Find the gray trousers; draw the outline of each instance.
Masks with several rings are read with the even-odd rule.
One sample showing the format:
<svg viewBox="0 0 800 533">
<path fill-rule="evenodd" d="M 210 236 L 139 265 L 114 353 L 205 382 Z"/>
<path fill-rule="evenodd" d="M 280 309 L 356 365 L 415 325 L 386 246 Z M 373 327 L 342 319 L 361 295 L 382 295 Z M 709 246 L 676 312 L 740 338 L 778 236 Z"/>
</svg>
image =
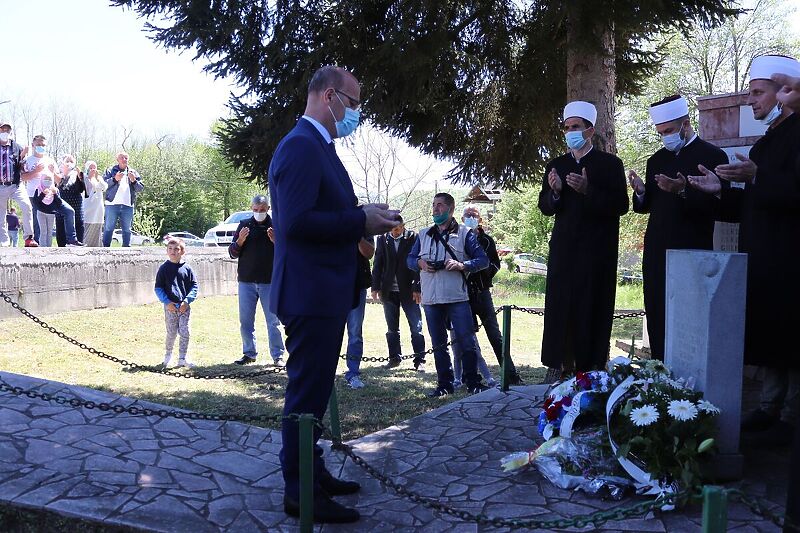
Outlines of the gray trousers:
<svg viewBox="0 0 800 533">
<path fill-rule="evenodd" d="M 33 225 L 32 207 L 26 191 L 21 185 L 0 185 L 0 218 L 0 243 L 4 243 L 8 241 L 9 235 L 7 230 L 6 219 L 8 200 L 12 200 L 17 203 L 22 214 L 21 219 L 21 224 L 24 238 L 34 234 Z"/>
<path fill-rule="evenodd" d="M 176 338 L 180 335 L 179 350 L 179 359 L 183 361 L 186 357 L 190 336 L 190 325 L 189 325 L 191 310 L 190 308 L 183 313 L 171 313 L 164 305 L 166 330 L 165 355 L 171 356 Z"/>
<path fill-rule="evenodd" d="M 88 247 L 102 247 L 102 233 L 103 223 L 84 223 L 84 244 Z"/>
<path fill-rule="evenodd" d="M 765 367 L 761 392 L 760 409 L 774 416 L 779 416 L 784 421 L 793 425 L 797 424 L 800 413 L 800 371 Z"/>
</svg>

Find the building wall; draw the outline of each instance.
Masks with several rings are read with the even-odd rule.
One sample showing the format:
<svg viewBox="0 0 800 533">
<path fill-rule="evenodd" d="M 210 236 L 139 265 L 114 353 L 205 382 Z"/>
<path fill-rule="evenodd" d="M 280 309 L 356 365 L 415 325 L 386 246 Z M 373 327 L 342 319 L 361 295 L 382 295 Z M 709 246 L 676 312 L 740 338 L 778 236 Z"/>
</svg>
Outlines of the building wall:
<svg viewBox="0 0 800 533">
<path fill-rule="evenodd" d="M 143 247 L 139 248 L 0 248 L 0 290 L 34 314 L 47 314 L 73 310 L 120 307 L 158 302 L 154 289 L 155 276 L 160 265 L 167 260 L 165 247 Z M 200 287 L 199 297 L 237 294 L 236 261 L 229 258 L 226 248 L 211 248 L 189 247 L 184 258 L 193 269 Z M 19 312 L 0 300 L 0 319 L 19 316 Z"/>
</svg>

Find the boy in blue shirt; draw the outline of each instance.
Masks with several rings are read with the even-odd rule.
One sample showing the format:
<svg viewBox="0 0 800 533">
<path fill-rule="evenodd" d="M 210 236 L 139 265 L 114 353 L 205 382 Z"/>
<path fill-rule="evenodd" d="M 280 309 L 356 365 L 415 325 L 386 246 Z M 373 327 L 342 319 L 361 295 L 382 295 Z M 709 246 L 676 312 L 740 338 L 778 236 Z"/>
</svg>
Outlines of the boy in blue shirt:
<svg viewBox="0 0 800 533">
<path fill-rule="evenodd" d="M 190 305 L 197 297 L 198 286 L 191 268 L 181 260 L 185 252 L 185 244 L 183 240 L 178 238 L 171 238 L 167 243 L 167 253 L 169 260 L 160 266 L 155 280 L 155 292 L 160 301 L 164 304 L 165 312 L 166 335 L 164 367 L 169 365 L 176 336 L 180 336 L 178 366 L 191 368 L 196 366 L 186 358 L 190 335 L 189 321 L 190 317 Z"/>
</svg>

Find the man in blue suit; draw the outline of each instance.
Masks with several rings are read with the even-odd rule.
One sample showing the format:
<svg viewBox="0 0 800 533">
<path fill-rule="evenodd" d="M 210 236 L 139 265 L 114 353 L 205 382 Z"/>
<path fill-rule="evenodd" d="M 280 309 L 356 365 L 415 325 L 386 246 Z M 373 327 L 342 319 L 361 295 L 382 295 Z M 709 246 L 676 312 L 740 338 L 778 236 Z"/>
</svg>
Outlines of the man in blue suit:
<svg viewBox="0 0 800 533">
<path fill-rule="evenodd" d="M 397 224 L 398 212 L 387 210 L 387 205 L 375 204 L 359 206 L 348 174 L 337 155 L 332 140 L 352 133 L 359 124 L 360 84 L 352 74 L 339 67 L 325 66 L 315 72 L 309 85 L 306 111 L 294 129 L 280 142 L 271 162 L 268 174 L 275 235 L 275 254 L 270 307 L 285 326 L 288 359 L 286 365 L 288 378 L 283 415 L 307 412 L 322 420 L 333 387 L 347 314 L 357 303 L 357 246 L 362 237 L 383 233 Z M 321 433 L 315 428 L 314 501 L 315 522 L 353 522 L 360 518 L 359 513 L 332 500 L 331 496 L 350 494 L 360 490 L 357 483 L 334 478 L 325 468 L 321 448 L 315 444 Z M 298 423 L 293 420 L 284 420 L 282 427 L 283 446 L 280 455 L 285 484 L 284 511 L 291 516 L 299 516 Z"/>
</svg>

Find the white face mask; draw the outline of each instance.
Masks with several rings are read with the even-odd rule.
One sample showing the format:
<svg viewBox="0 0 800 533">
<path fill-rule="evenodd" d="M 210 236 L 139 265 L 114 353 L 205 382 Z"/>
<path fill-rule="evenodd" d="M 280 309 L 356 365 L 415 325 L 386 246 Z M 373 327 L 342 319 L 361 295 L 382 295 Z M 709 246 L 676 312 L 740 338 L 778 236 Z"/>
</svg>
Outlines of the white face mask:
<svg viewBox="0 0 800 533">
<path fill-rule="evenodd" d="M 782 108 L 779 102 L 764 118 L 757 120 L 761 123 L 769 127 L 782 113 Z"/>
<path fill-rule="evenodd" d="M 11 135 L 7 132 L 0 132 L 0 142 L 6 142 L 9 140 L 10 136 Z"/>
<path fill-rule="evenodd" d="M 254 215 L 254 219 L 258 222 L 262 222 L 266 220 L 267 214 L 266 212 L 254 212 L 253 217 Z"/>
</svg>

